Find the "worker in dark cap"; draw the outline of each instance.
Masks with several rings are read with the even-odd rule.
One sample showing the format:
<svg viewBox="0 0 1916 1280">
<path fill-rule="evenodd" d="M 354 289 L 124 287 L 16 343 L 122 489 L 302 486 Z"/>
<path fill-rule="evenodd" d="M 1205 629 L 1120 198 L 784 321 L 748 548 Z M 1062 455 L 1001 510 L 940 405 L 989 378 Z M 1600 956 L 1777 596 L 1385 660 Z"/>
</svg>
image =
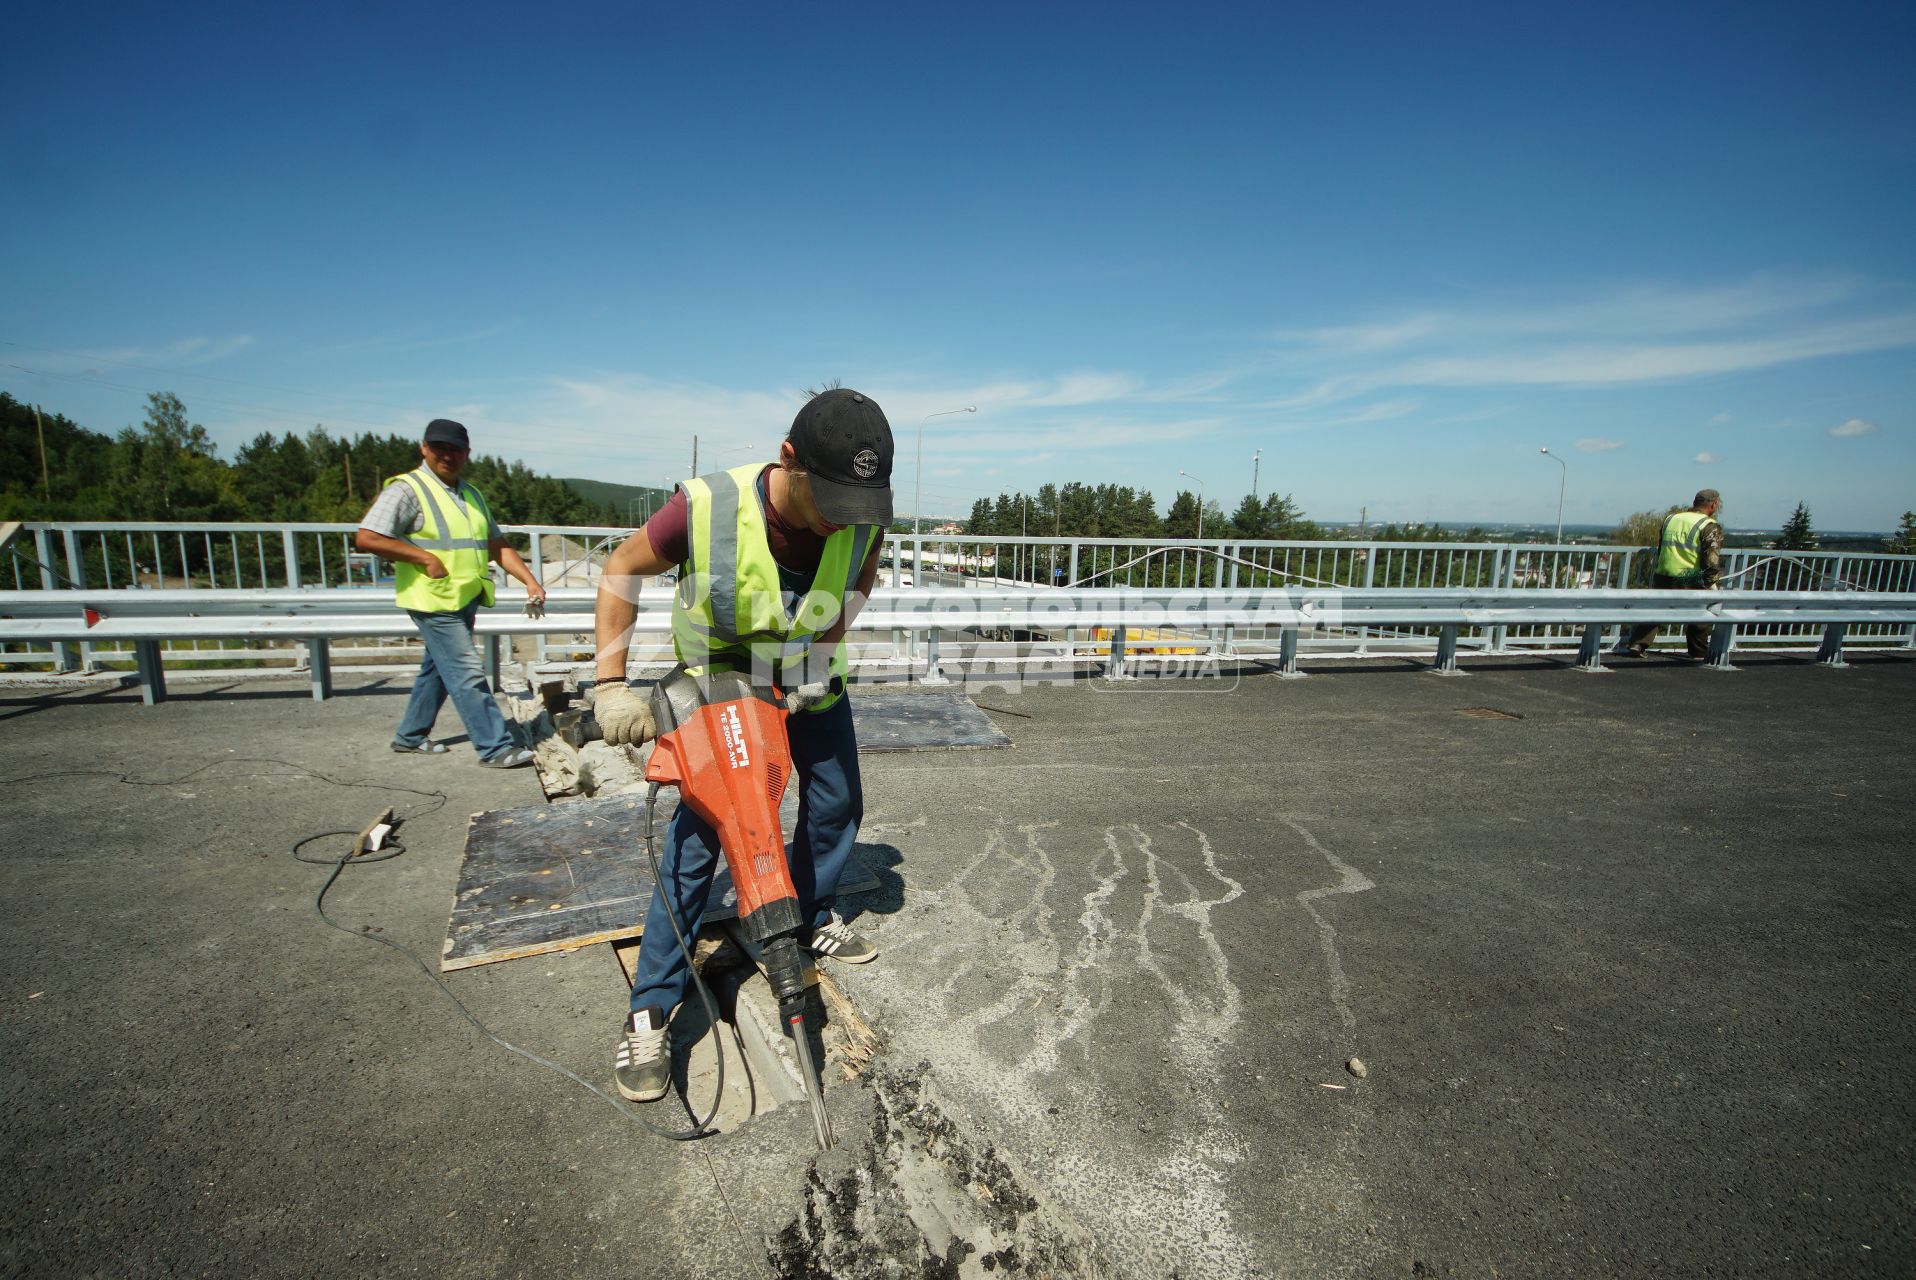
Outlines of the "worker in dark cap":
<svg viewBox="0 0 1916 1280">
<path fill-rule="evenodd" d="M 1722 505 L 1718 491 L 1706 488 L 1697 492 L 1690 508 L 1672 511 L 1663 523 L 1652 585 L 1655 589 L 1682 590 L 1713 590 L 1719 586 L 1723 529 L 1716 517 Z M 1643 657 L 1659 629 L 1657 624 L 1644 624 L 1634 627 L 1617 651 L 1631 657 Z M 1686 654 L 1690 660 L 1701 661 L 1708 658 L 1710 627 L 1694 624 L 1685 626 Z"/>
<path fill-rule="evenodd" d="M 532 753 L 516 743 L 492 694 L 473 642 L 474 619 L 480 606 L 494 603 L 494 585 L 488 564 L 495 560 L 527 589 L 529 604 L 542 605 L 547 592 L 517 552 L 508 545 L 479 489 L 460 478 L 471 455 L 467 428 L 450 419 L 435 419 L 426 427 L 420 447 L 422 466 L 388 481 L 356 531 L 355 546 L 395 564 L 397 604 L 412 616 L 426 649 L 392 745 L 394 752 L 429 755 L 446 753 L 448 747 L 427 737 L 449 694 L 483 766 L 514 769 L 531 763 Z"/>
<path fill-rule="evenodd" d="M 678 568 L 672 623 L 676 655 L 691 671 L 744 670 L 788 692 L 787 737 L 799 782 L 799 818 L 793 833 L 790 871 L 810 926 L 800 939 L 811 955 L 860 964 L 878 953 L 834 911 L 836 887 L 855 840 L 864 804 L 842 642 L 847 626 L 874 586 L 884 534 L 892 519 L 893 435 L 881 407 L 860 392 L 835 387 L 813 395 L 798 412 L 776 462 L 749 464 L 689 481 L 608 559 L 596 601 L 597 678 L 593 711 L 607 742 L 638 745 L 656 734 L 646 698 L 626 684 L 627 655 L 641 580 Z M 660 891 L 651 896 L 626 1023 L 615 1055 L 615 1080 L 625 1099 L 648 1102 L 664 1095 L 670 1076 L 666 1023 L 683 996 L 689 973 L 666 910 L 692 931 L 703 913 L 721 852 L 714 829 L 683 804 L 672 820 L 661 865 Z"/>
</svg>

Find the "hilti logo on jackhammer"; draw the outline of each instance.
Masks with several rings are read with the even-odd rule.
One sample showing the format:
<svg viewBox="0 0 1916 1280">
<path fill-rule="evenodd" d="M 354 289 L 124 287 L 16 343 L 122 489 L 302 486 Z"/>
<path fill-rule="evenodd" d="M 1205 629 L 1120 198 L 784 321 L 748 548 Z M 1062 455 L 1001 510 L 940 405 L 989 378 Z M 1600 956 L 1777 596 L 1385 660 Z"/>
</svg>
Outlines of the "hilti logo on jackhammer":
<svg viewBox="0 0 1916 1280">
<path fill-rule="evenodd" d="M 722 734 L 730 766 L 734 769 L 743 769 L 749 766 L 750 760 L 741 719 L 736 706 L 728 705 L 721 710 Z"/>
</svg>

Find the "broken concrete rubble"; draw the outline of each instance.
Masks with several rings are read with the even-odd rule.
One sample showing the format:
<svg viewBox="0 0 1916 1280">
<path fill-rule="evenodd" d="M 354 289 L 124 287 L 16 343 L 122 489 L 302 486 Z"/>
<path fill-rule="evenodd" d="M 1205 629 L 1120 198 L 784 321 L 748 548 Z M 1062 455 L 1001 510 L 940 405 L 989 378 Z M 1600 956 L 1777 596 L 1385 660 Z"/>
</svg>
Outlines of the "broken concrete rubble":
<svg viewBox="0 0 1916 1280">
<path fill-rule="evenodd" d="M 769 1258 L 779 1275 L 797 1280 L 869 1280 L 907 1276 L 970 1278 L 1004 1275 L 1102 1278 L 1117 1274 L 1094 1239 L 1018 1174 L 989 1142 L 970 1133 L 936 1095 L 927 1062 L 908 1072 L 895 1065 L 877 1066 L 867 1077 L 876 1105 L 869 1135 L 817 1156 L 808 1168 L 802 1210 L 771 1243 Z"/>
</svg>

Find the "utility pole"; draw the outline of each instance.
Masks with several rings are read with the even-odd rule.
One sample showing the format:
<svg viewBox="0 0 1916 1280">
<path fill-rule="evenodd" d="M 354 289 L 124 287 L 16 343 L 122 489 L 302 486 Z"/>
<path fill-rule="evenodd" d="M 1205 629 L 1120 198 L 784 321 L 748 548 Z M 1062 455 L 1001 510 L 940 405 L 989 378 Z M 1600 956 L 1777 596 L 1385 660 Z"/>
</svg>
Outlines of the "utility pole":
<svg viewBox="0 0 1916 1280">
<path fill-rule="evenodd" d="M 342 455 L 346 493 L 347 500 L 351 501 L 353 497 L 353 483 L 350 462 L 350 450 L 342 447 Z"/>
<path fill-rule="evenodd" d="M 1259 468 L 1261 457 L 1261 449 L 1254 451 L 1253 464 L 1254 464 L 1252 498 L 1255 502 L 1258 494 L 1258 480 Z"/>
<path fill-rule="evenodd" d="M 1367 531 L 1367 507 L 1360 507 L 1360 539 Z"/>
<path fill-rule="evenodd" d="M 33 408 L 36 425 L 36 433 L 42 470 L 43 492 L 43 498 L 50 502 L 50 487 L 42 421 L 40 408 L 36 403 Z"/>
<path fill-rule="evenodd" d="M 692 440 L 691 478 L 697 478 L 698 474 L 698 437 L 694 433 Z"/>
</svg>

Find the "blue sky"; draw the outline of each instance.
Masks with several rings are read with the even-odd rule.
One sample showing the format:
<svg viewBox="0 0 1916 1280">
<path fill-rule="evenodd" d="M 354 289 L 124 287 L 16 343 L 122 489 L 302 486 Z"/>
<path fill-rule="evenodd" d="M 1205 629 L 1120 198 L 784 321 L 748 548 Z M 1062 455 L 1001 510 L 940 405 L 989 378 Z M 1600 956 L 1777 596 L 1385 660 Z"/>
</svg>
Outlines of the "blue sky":
<svg viewBox="0 0 1916 1280">
<path fill-rule="evenodd" d="M 1318 519 L 1554 520 L 1561 472 L 1538 448 L 1567 459 L 1565 520 L 1601 524 L 1717 486 L 1731 526 L 1774 526 L 1802 499 L 1823 529 L 1886 528 L 1916 503 L 1916 9 L 1887 5 L 1689 6 L 653 5 L 54 8 L 15 7 L 7 41 L 0 254 L 11 302 L 0 321 L 0 387 L 107 431 L 139 421 L 146 391 L 175 390 L 228 454 L 262 429 L 419 430 L 432 415 L 462 417 L 481 447 L 554 473 L 649 484 L 684 478 L 696 432 L 702 470 L 769 452 L 808 387 L 836 377 L 877 397 L 897 432 L 899 508 L 912 508 L 914 442 L 925 414 L 976 405 L 923 423 L 925 510 L 962 515 L 975 497 L 1073 479 L 1149 488 L 1164 507 L 1189 471 L 1228 512 L 1251 487 L 1289 492 Z"/>
</svg>

